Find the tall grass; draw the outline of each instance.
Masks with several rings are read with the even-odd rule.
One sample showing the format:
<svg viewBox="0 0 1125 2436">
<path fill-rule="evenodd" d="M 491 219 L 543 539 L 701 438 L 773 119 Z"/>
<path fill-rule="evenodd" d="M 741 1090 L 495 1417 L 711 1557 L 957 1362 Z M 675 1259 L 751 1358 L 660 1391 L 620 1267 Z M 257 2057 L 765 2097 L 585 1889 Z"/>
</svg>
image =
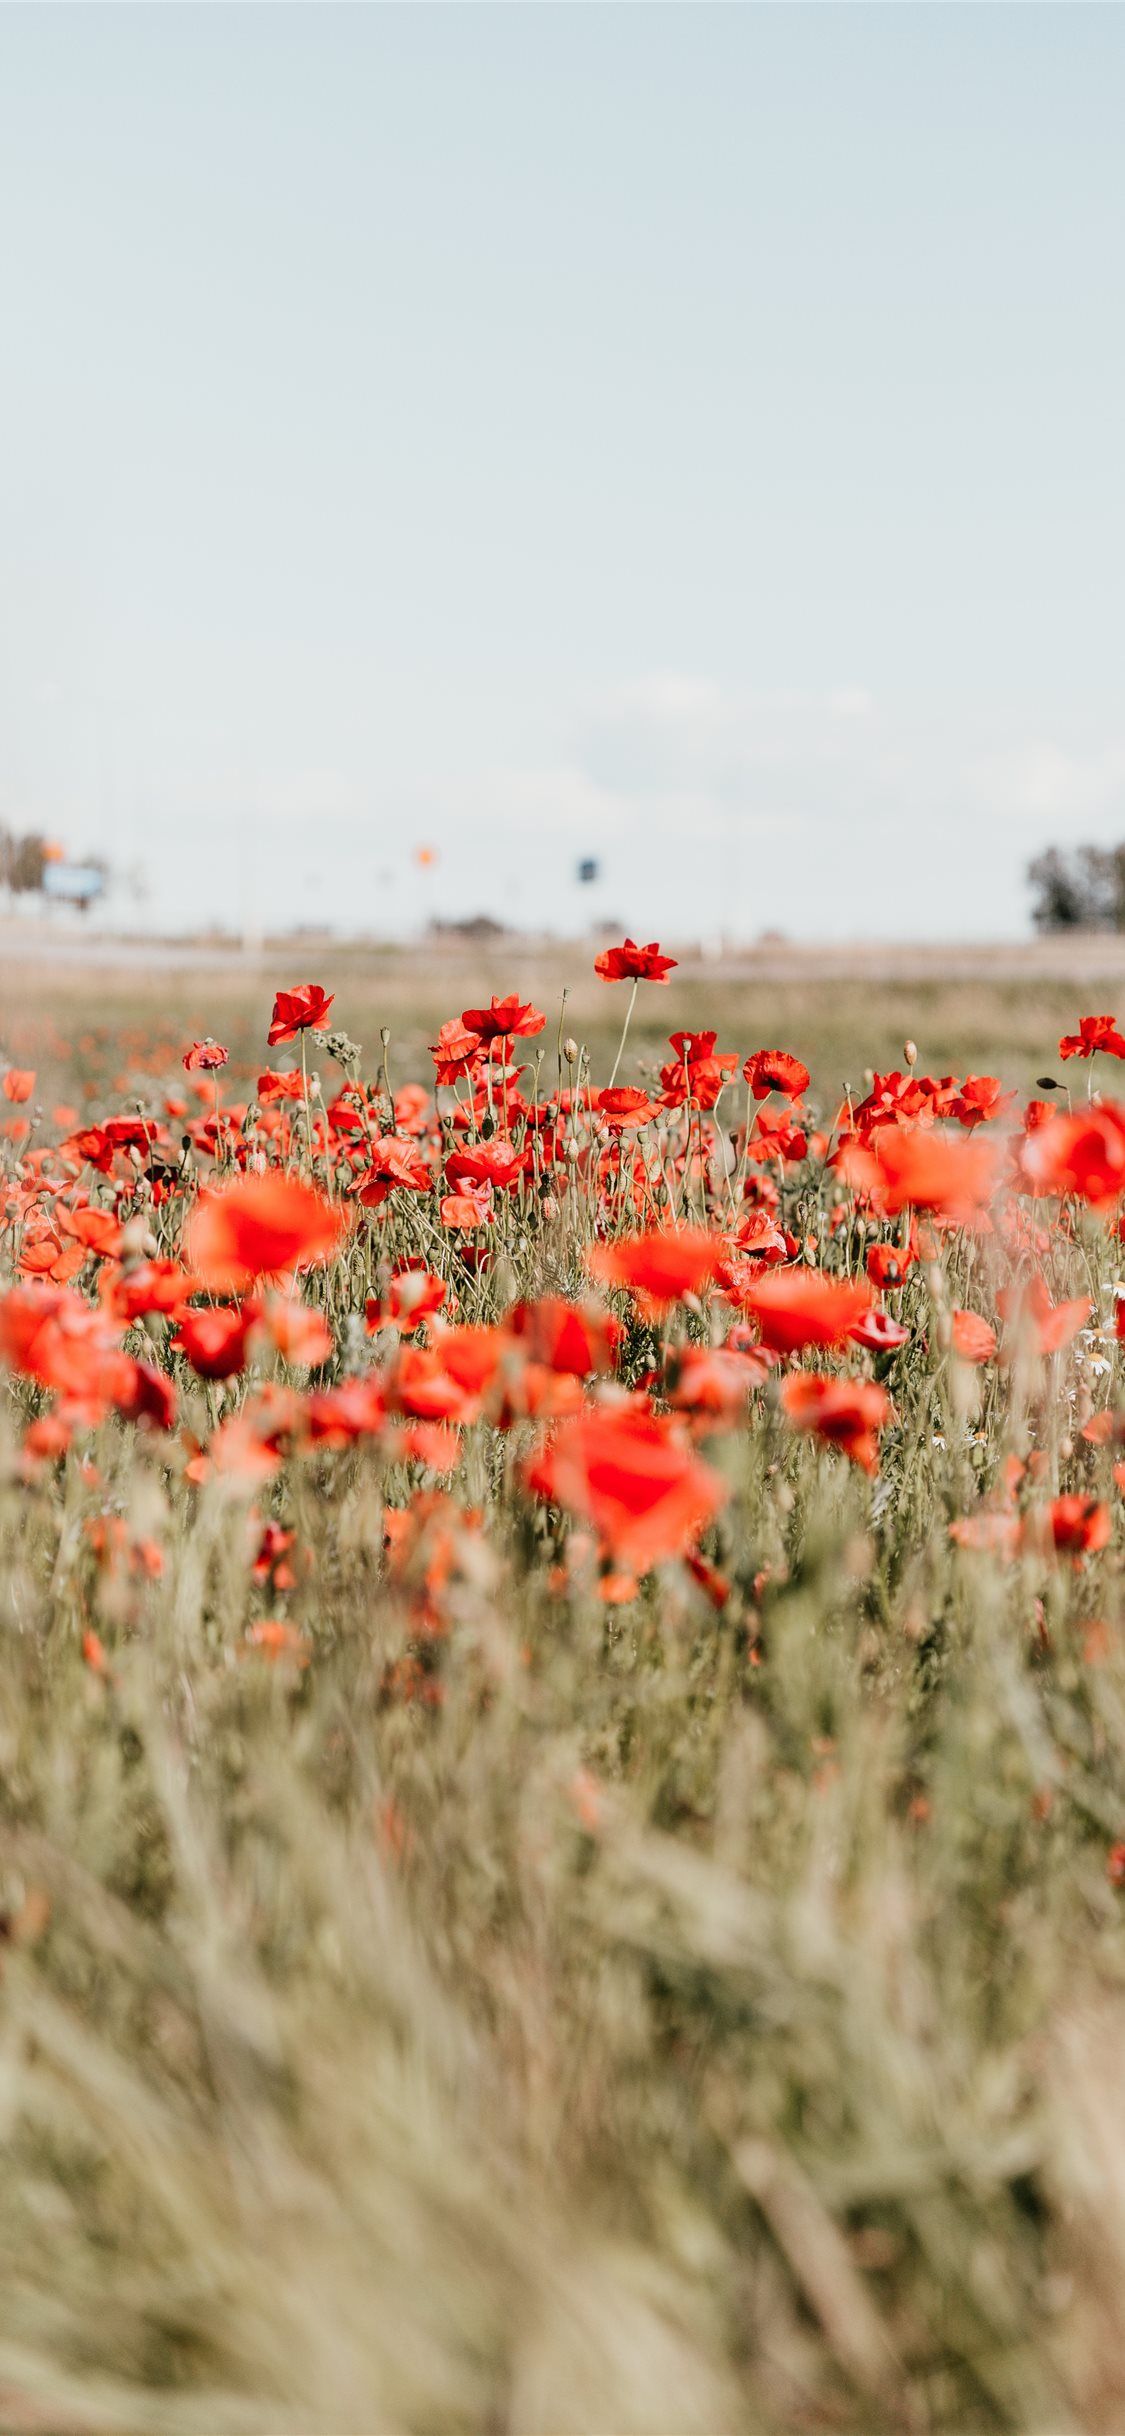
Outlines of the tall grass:
<svg viewBox="0 0 1125 2436">
<path fill-rule="evenodd" d="M 195 1486 L 182 1449 L 111 1418 L 56 1462 L 28 1464 L 21 1435 L 36 1392 L 10 1379 L 0 1495 L 0 2428 L 171 2436 L 414 2436 L 742 2430 L 1108 2430 L 1125 2423 L 1125 1901 L 1106 1858 L 1125 1831 L 1125 1694 L 1120 1535 L 1087 1562 L 959 1549 L 947 1527 L 995 1486 L 1005 1453 L 1040 1452 L 1043 1484 L 1113 1497 L 1108 1450 L 1077 1434 L 1107 1390 L 1115 1247 L 1089 1220 L 1050 1253 L 1053 1290 L 1093 1291 L 1094 1323 L 1066 1352 L 1028 1372 L 968 1374 L 948 1353 L 947 1305 L 990 1300 L 999 1274 L 971 1241 L 952 1242 L 896 1302 L 913 1335 L 891 1371 L 895 1413 L 876 1480 L 785 1425 L 768 1385 L 747 1426 L 707 1446 L 732 1491 L 712 1548 L 729 1588 L 717 1609 L 679 1563 L 657 1569 L 623 1605 L 605 1604 L 594 1572 L 562 1564 L 559 1526 L 516 1483 L 530 1424 L 468 1433 L 454 1543 L 433 1631 L 420 1625 L 430 1547 L 389 1569 L 382 1518 L 420 1485 L 377 1441 L 293 1458 L 256 1502 L 296 1532 L 298 1583 L 280 1603 L 308 1646 L 273 1661 L 245 1637 L 280 1602 L 249 1570 L 248 1491 L 216 1474 Z M 502 1258 L 465 1300 L 483 1321 L 522 1291 L 579 1286 L 591 1210 L 573 1194 L 556 1217 L 506 1226 Z M 322 1287 L 346 1369 L 367 1287 L 351 1258 Z M 187 1423 L 201 1441 L 242 1387 L 207 1388 L 176 1364 Z M 833 1180 L 804 1173 L 785 1188 L 803 1225 L 825 1227 Z M 118 1559 L 91 1541 L 92 1516 L 121 1523 Z M 128 1552 L 151 1541 L 164 1559 L 152 1577 Z"/>
</svg>

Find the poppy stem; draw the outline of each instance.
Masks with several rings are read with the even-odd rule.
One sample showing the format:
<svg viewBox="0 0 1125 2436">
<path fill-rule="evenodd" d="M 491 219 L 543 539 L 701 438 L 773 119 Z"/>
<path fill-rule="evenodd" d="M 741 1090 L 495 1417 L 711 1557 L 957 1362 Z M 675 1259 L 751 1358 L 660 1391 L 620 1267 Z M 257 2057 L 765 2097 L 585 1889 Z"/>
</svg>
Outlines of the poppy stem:
<svg viewBox="0 0 1125 2436">
<path fill-rule="evenodd" d="M 633 981 L 622 1033 L 608 1087 L 610 1090 L 614 1087 L 625 1047 L 639 984 L 639 977 L 635 977 Z"/>
<path fill-rule="evenodd" d="M 300 1032 L 302 1067 L 302 1120 L 304 1135 L 305 1152 L 310 1166 L 312 1165 L 312 1144 L 308 1092 L 306 1031 L 303 1027 Z"/>
</svg>

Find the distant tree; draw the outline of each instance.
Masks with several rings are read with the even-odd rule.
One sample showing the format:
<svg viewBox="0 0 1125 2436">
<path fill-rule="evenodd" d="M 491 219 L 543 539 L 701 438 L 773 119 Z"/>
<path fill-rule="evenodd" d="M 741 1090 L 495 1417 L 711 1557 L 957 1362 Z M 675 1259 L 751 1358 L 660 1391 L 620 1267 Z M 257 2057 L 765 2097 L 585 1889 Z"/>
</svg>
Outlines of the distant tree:
<svg viewBox="0 0 1125 2436">
<path fill-rule="evenodd" d="M 0 881 L 12 894 L 34 893 L 42 888 L 47 859 L 47 841 L 35 832 L 21 837 L 0 830 Z"/>
<path fill-rule="evenodd" d="M 483 944 L 512 936 L 509 925 L 484 913 L 472 917 L 457 919 L 435 918 L 429 926 L 434 937 L 447 937 Z"/>
<path fill-rule="evenodd" d="M 1125 931 L 1125 845 L 1109 848 L 1085 846 L 1064 853 L 1056 848 L 1045 851 L 1030 864 L 1027 877 L 1033 893 L 1032 916 L 1039 932 L 1053 932 L 1072 928 L 1099 931 Z"/>
</svg>

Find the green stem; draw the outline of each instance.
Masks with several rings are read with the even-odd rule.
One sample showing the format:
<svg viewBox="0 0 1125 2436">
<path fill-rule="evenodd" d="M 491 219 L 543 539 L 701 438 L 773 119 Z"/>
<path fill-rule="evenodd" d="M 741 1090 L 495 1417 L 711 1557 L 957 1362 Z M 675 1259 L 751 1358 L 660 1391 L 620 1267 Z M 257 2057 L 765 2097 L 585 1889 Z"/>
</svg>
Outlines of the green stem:
<svg viewBox="0 0 1125 2436">
<path fill-rule="evenodd" d="M 608 1088 L 614 1087 L 625 1047 L 639 984 L 639 976 L 634 978 L 621 1037 Z"/>
</svg>

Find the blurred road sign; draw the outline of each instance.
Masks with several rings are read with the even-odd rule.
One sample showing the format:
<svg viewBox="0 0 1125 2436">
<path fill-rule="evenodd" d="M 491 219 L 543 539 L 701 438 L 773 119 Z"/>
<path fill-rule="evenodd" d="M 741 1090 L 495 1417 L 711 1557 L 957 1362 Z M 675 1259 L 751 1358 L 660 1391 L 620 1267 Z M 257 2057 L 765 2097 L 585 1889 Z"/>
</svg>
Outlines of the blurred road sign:
<svg viewBox="0 0 1125 2436">
<path fill-rule="evenodd" d="M 51 861 L 45 863 L 42 879 L 43 895 L 55 900 L 74 903 L 85 906 L 97 900 L 105 891 L 106 881 L 104 872 L 96 864 L 85 865 Z"/>
</svg>

